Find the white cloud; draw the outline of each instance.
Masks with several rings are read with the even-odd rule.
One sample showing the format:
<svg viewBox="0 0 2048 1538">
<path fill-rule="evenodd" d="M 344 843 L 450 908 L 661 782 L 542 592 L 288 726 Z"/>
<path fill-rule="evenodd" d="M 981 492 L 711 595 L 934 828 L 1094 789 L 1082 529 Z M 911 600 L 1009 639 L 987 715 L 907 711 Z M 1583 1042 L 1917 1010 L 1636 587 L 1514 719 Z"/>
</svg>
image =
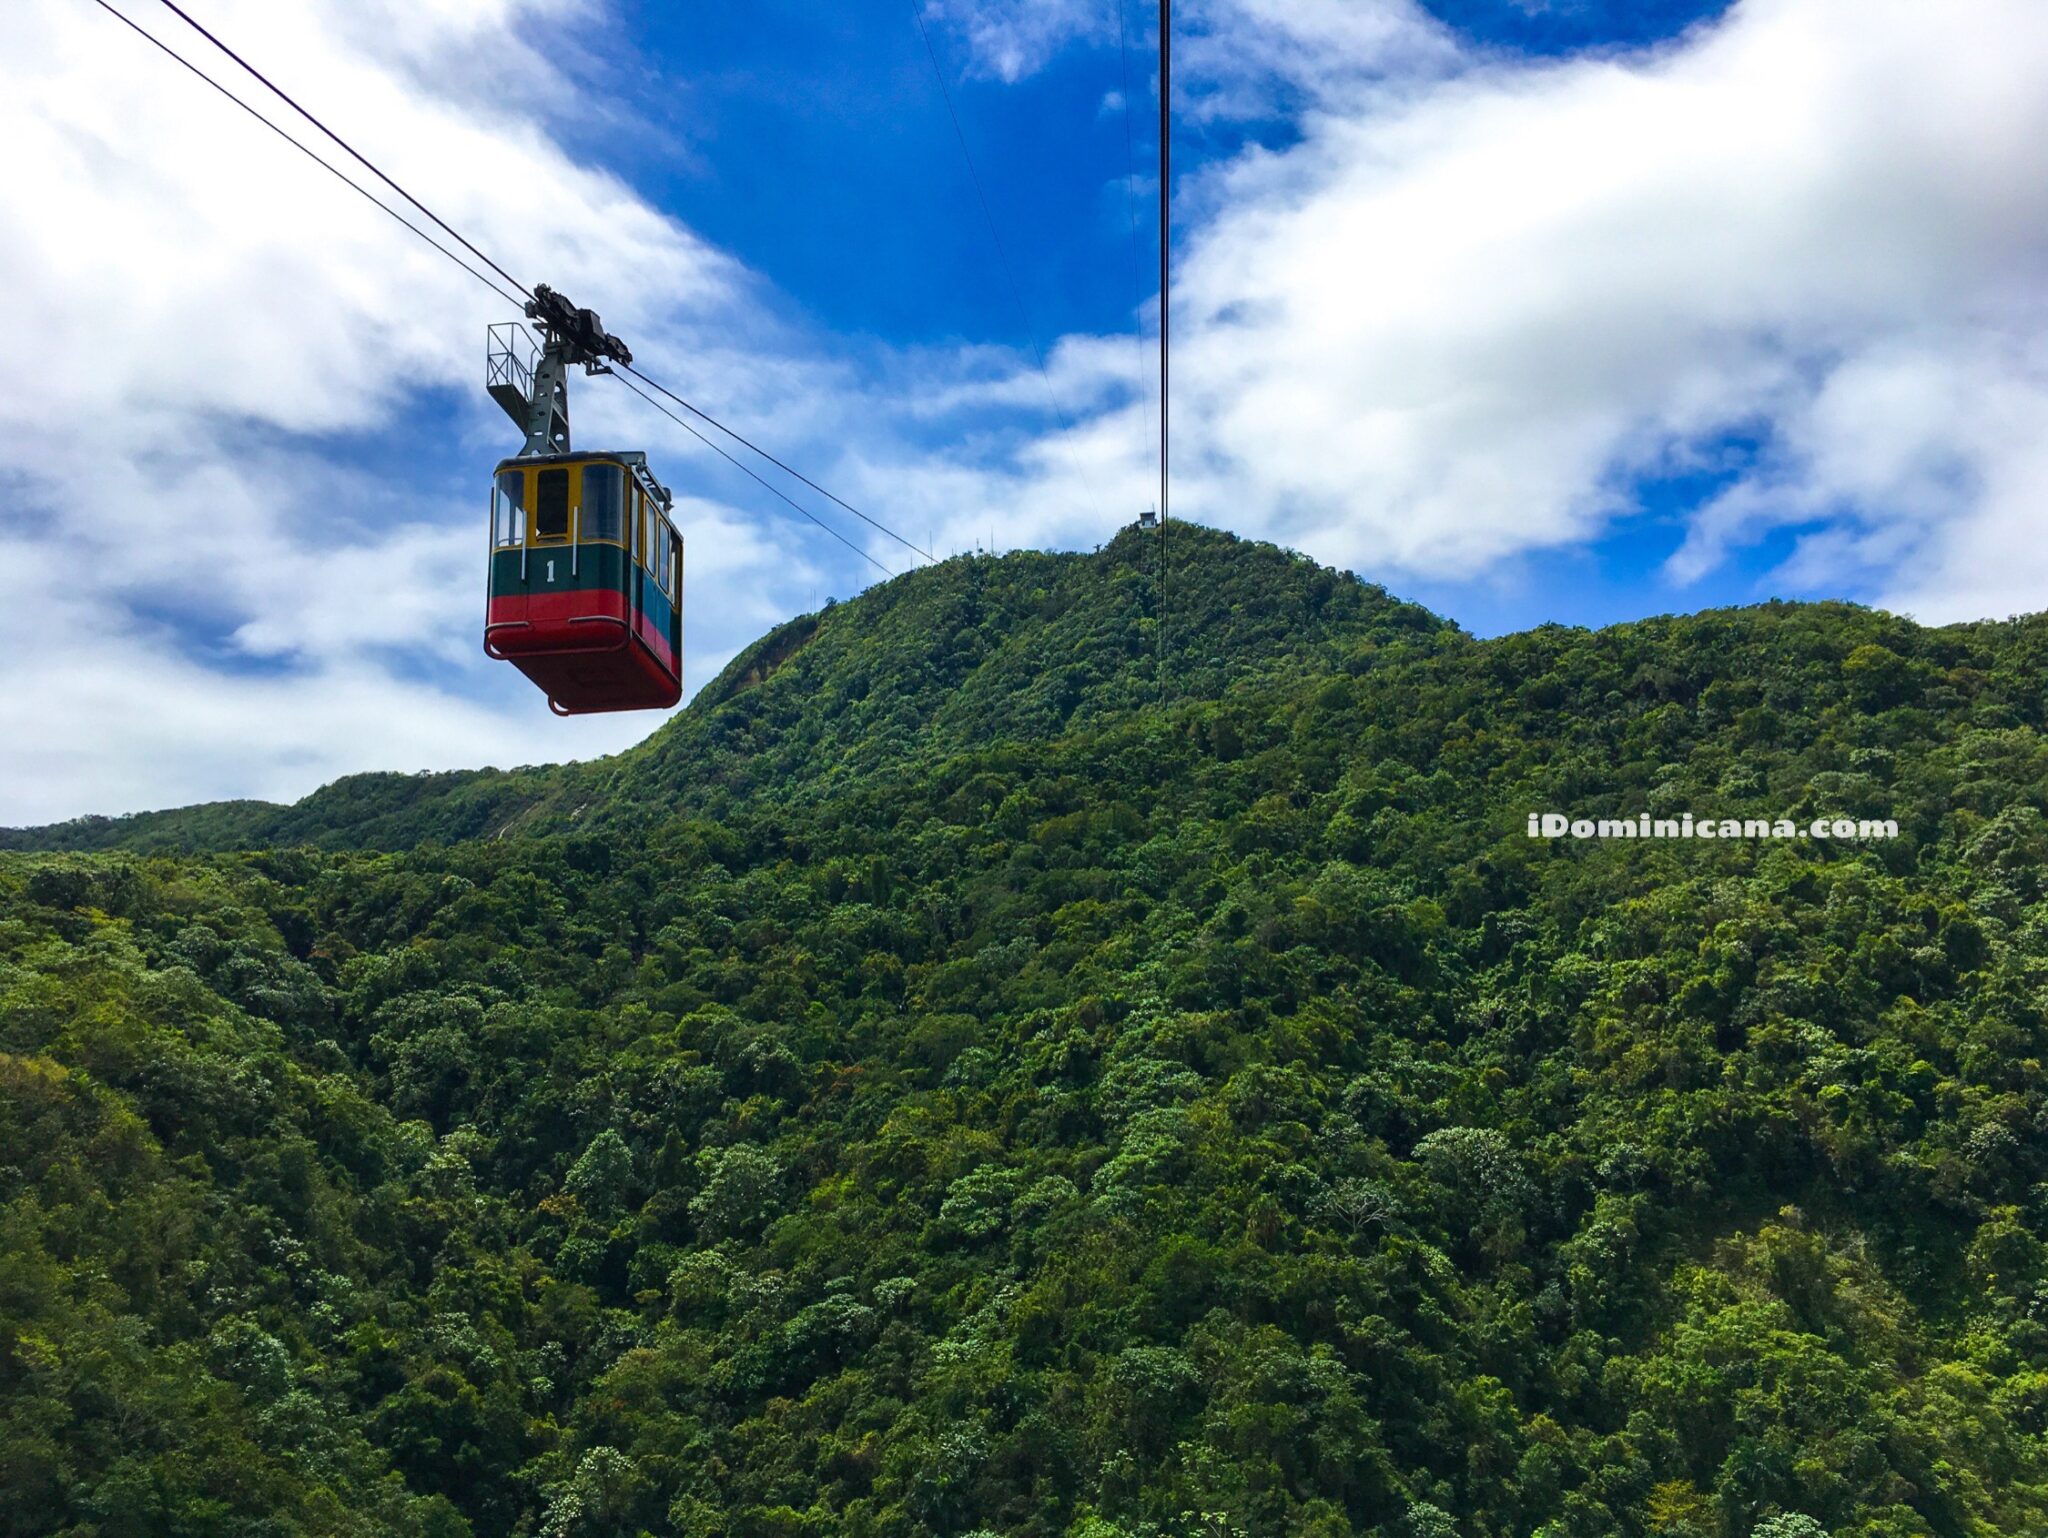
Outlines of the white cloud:
<svg viewBox="0 0 2048 1538">
<path fill-rule="evenodd" d="M 1776 448 L 1760 472 L 1708 504 L 1672 564 L 1682 580 L 1705 573 L 1739 543 L 1784 526 L 1802 531 L 1783 575 L 1802 591 L 1836 591 L 1852 578 L 1871 588 L 1882 605 L 1938 620 L 2039 611 L 2048 588 L 2048 563 L 2038 555 L 2041 510 L 2048 492 L 2048 338 L 2017 344 L 1975 331 L 1961 336 L 1910 337 L 1871 346 L 1844 360 L 1776 422 Z"/>
<path fill-rule="evenodd" d="M 1423 89 L 1458 69 L 1464 61 L 1452 35 L 1413 0 L 1195 0 L 1176 15 L 1176 111 L 1199 118 L 1267 118 L 1302 110 L 1355 110 L 1362 95 Z"/>
<path fill-rule="evenodd" d="M 1042 70 L 1062 49 L 1078 41 L 1115 38 L 1117 25 L 1116 0 L 920 0 L 927 26 L 935 24 L 964 35 L 975 71 L 1010 83 Z"/>
<path fill-rule="evenodd" d="M 214 793 L 289 799 L 315 784 L 368 767 L 408 770 L 468 763 L 532 761 L 533 736 L 503 706 L 429 688 L 394 689 L 386 673 L 345 656 L 327 659 L 313 672 L 239 678 L 228 688 L 207 668 L 167 646 L 165 628 L 109 608 L 78 580 L 77 559 L 51 543 L 0 540 L 0 561 L 37 603 L 0 605 L 0 643 L 11 657 L 33 658 L 33 667 L 14 672 L 0 706 L 0 741 L 7 743 L 6 812 L 17 822 L 51 821 L 89 809 L 114 810 L 180 804 L 199 786 Z M 616 730 L 607 739 L 600 717 L 595 728 L 567 734 L 584 754 L 616 745 Z"/>
<path fill-rule="evenodd" d="M 1197 117 L 1263 117 L 1281 112 L 1303 97 L 1326 99 L 1368 83 L 1436 77 L 1456 63 L 1459 53 L 1450 33 L 1413 0 L 1185 0 L 1175 14 L 1176 111 Z M 1013 83 L 1045 69 L 1064 50 L 1073 45 L 1110 46 L 1122 39 L 1156 103 L 1157 10 L 1132 0 L 1114 0 L 923 0 L 924 16 L 963 39 L 973 73 Z"/>
<path fill-rule="evenodd" d="M 1292 103 L 1302 137 L 1285 150 L 1253 149 L 1177 189 L 1185 248 L 1175 291 L 1176 507 L 1390 579 L 1488 580 L 1525 554 L 1589 541 L 1635 510 L 1640 479 L 1725 462 L 1731 438 L 1762 443 L 1725 494 L 1701 512 L 1668 577 L 1691 582 L 1773 527 L 1802 530 L 1779 587 L 1869 595 L 1936 620 L 2043 606 L 2048 560 L 2026 522 L 2047 496 L 2048 329 L 2048 12 L 2034 0 L 1741 0 L 1722 18 L 1655 49 L 1536 62 L 1467 53 L 1408 0 L 1189 0 L 1179 29 L 1185 113 L 1259 118 Z M 1143 496 L 1139 426 L 1103 418 L 1022 458 L 1020 539 L 1085 538 L 1072 512 L 1087 488 Z M 1057 350 L 1077 399 L 1124 388 L 1123 354 L 1070 341 Z M 1049 0 L 1003 11 L 1017 36 L 1080 36 L 1084 12 Z M 1035 383 L 962 379 L 955 397 L 1027 401 Z M 1019 70 L 1047 55 L 1012 47 Z"/>
<path fill-rule="evenodd" d="M 1956 553 L 2045 491 L 2037 425 L 2048 388 L 2040 351 L 2048 190 L 2048 11 L 2027 0 L 1930 7 L 1913 0 L 1745 0 L 1720 24 L 1656 54 L 1529 67 L 1475 64 L 1421 92 L 1312 116 L 1304 143 L 1231 165 L 1202 196 L 1219 211 L 1192 239 L 1176 297 L 1187 508 L 1366 569 L 1462 578 L 1526 551 L 1581 541 L 1627 510 L 1636 474 L 1686 465 L 1731 431 L 1763 432 L 1770 444 L 1754 472 L 1709 515 L 1678 573 L 1697 573 L 1734 533 L 1789 515 L 1910 531 L 1838 546 L 1877 559 L 1911 548 L 1938 580 L 1896 574 L 1884 587 L 1939 617 L 2003 606 L 2043 587 L 2048 562 L 2015 547 L 1998 575 L 1971 581 Z M 1853 574 L 1815 546 L 1805 571 L 1817 583 Z"/>
</svg>

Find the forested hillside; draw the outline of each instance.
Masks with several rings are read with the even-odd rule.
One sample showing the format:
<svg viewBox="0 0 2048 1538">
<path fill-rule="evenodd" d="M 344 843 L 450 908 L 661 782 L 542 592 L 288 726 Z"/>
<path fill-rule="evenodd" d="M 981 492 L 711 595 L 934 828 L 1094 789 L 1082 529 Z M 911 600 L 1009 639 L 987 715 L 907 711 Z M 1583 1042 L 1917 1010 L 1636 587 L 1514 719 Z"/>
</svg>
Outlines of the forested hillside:
<svg viewBox="0 0 2048 1538">
<path fill-rule="evenodd" d="M 1371 588 L 1269 548 L 1177 529 L 1171 626 L 1158 634 L 1149 545 L 946 563 L 767 636 L 643 749 L 586 767 L 344 782 L 289 809 L 244 803 L 14 835 L 0 862 L 0 1534 L 1030 1537 L 1977 1538 L 2048 1531 L 2048 752 L 2042 741 L 2048 621 L 1929 629 L 1846 605 L 1784 605 L 1480 642 Z M 1531 841 L 1527 812 L 1896 818 L 1885 843 Z"/>
<path fill-rule="evenodd" d="M 604 762 L 502 772 L 351 775 L 288 808 L 250 800 L 0 833 L 0 849 L 194 851 L 286 846 L 387 849 L 571 827 L 648 826 L 683 813 L 726 815 L 764 796 L 818 799 L 869 775 L 915 781 L 945 755 L 1015 738 L 1035 742 L 1123 717 L 1159 700 L 1162 643 L 1152 616 L 1160 567 L 1157 542 L 1130 531 L 1091 558 L 1021 552 L 996 560 L 961 557 L 869 591 L 858 603 L 795 619 L 748 648 L 649 744 Z M 1175 594 L 1164 652 L 1173 697 L 1214 700 L 1227 689 L 1330 670 L 1387 642 L 1422 635 L 1461 638 L 1434 615 L 1282 550 L 1190 525 L 1177 525 L 1166 576 Z"/>
</svg>

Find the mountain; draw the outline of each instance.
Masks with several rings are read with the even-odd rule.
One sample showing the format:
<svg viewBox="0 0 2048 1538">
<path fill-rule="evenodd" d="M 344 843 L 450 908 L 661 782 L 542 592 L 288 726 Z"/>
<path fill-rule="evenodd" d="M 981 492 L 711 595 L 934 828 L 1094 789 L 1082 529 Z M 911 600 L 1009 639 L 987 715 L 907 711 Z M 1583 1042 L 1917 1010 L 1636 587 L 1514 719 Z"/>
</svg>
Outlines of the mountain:
<svg viewBox="0 0 2048 1538">
<path fill-rule="evenodd" d="M 0 1533 L 1193 1536 L 1199 1534 L 1957 1538 L 2048 1530 L 2048 1091 L 2048 786 L 2041 618 L 1932 629 L 1852 606 L 1784 604 L 1486 641 L 1287 552 L 1176 526 L 1161 637 L 1155 545 L 1129 533 L 1095 554 L 948 561 L 764 636 L 640 749 L 588 766 L 344 781 L 288 809 L 238 803 L 15 834 L 0 874 Z M 1897 837 L 1530 839 L 1528 814 L 1582 817 L 1895 822 Z"/>
<path fill-rule="evenodd" d="M 866 776 L 912 773 L 950 752 L 1007 740 L 1047 741 L 1159 699 L 1159 541 L 1129 529 L 1091 557 L 1022 552 L 999 559 L 960 556 L 871 590 L 855 603 L 792 619 L 746 649 L 647 745 L 597 764 L 498 772 L 351 775 L 289 807 L 242 801 L 0 832 L 0 848 L 204 851 L 285 845 L 394 849 L 564 823 L 637 826 L 683 811 L 710 815 L 764 794 L 822 794 Z M 1231 688 L 1338 664 L 1351 653 L 1409 638 L 1455 636 L 1446 622 L 1298 555 L 1195 525 L 1175 525 L 1164 573 L 1170 600 L 1166 689 L 1177 698 L 1214 698 Z"/>
</svg>

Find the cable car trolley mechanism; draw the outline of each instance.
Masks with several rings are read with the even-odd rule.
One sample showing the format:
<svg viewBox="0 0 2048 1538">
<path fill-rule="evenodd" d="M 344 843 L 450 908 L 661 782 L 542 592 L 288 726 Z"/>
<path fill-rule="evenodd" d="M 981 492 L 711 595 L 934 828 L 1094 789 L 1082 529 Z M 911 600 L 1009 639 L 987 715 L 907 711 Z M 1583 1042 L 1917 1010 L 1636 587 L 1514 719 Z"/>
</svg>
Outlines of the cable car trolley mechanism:
<svg viewBox="0 0 2048 1538">
<path fill-rule="evenodd" d="M 568 411 L 568 370 L 580 364 L 587 374 L 609 373 L 608 363 L 631 364 L 631 351 L 587 309 L 578 309 L 546 285 L 537 285 L 524 313 L 542 336 L 537 349 L 526 325 L 514 322 L 489 327 L 486 389 L 526 435 L 520 453 L 497 464 L 491 492 L 489 577 L 484 649 L 492 658 L 509 661 L 547 694 L 551 708 L 560 715 L 673 707 L 681 696 L 683 543 L 670 518 L 671 497 L 638 451 L 573 452 Z"/>
</svg>

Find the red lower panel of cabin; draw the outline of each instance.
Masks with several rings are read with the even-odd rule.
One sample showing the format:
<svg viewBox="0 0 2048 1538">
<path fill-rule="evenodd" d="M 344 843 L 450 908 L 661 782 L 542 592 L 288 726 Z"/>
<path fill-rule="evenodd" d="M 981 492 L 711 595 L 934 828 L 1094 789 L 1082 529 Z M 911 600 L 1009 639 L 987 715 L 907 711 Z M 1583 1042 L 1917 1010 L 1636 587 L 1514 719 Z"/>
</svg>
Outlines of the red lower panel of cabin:
<svg viewBox="0 0 2048 1538">
<path fill-rule="evenodd" d="M 643 638 L 630 633 L 626 601 L 621 593 L 601 589 L 493 599 L 485 634 L 485 651 L 494 658 L 510 661 L 548 695 L 551 707 L 561 715 L 673 707 L 681 697 L 680 680 Z"/>
</svg>

